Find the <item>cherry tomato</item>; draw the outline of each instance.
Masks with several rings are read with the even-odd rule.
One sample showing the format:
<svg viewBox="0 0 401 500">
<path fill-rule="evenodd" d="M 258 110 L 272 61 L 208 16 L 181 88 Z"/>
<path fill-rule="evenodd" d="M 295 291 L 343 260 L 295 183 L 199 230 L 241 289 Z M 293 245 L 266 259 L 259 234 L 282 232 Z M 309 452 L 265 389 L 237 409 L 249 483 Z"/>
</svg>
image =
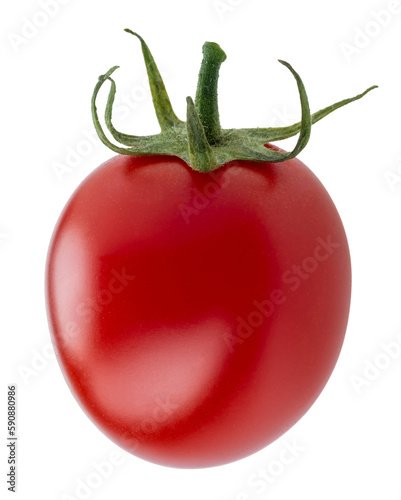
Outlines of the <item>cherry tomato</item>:
<svg viewBox="0 0 401 500">
<path fill-rule="evenodd" d="M 301 121 L 286 127 L 223 129 L 220 125 L 217 98 L 218 71 L 226 56 L 217 43 L 205 42 L 195 101 L 188 95 L 186 122 L 175 115 L 162 79 L 148 46 L 138 34 L 126 29 L 141 42 L 160 134 L 136 137 L 119 131 L 112 122 L 113 106 L 116 94 L 115 65 L 99 78 L 93 93 L 91 106 L 94 125 L 101 141 L 118 155 L 96 169 L 75 191 L 58 220 L 49 248 L 46 279 L 46 300 L 51 334 L 61 368 L 76 399 L 98 428 L 119 446 L 141 458 L 169 467 L 194 468 L 217 466 L 241 459 L 267 446 L 293 426 L 312 405 L 330 377 L 341 349 L 348 320 L 351 290 L 351 265 L 346 235 L 336 207 L 318 178 L 296 157 L 308 143 L 312 125 L 335 110 L 360 99 L 377 86 L 311 114 L 305 87 L 298 73 L 286 61 L 280 61 L 294 76 L 301 101 Z M 96 100 L 105 82 L 110 86 L 104 117 L 108 134 L 101 125 Z M 288 153 L 269 143 L 300 134 L 293 150 Z"/>
<path fill-rule="evenodd" d="M 118 155 L 99 167 L 78 187 L 63 211 L 53 235 L 49 251 L 46 282 L 48 313 L 54 345 L 65 377 L 80 405 L 102 432 L 120 446 L 142 458 L 163 465 L 183 468 L 216 466 L 237 460 L 257 451 L 282 435 L 306 413 L 326 384 L 338 358 L 347 324 L 351 287 L 350 255 L 344 228 L 330 196 L 315 175 L 296 157 L 280 164 L 233 161 L 210 173 L 197 172 L 177 157 L 156 155 L 140 157 Z"/>
</svg>

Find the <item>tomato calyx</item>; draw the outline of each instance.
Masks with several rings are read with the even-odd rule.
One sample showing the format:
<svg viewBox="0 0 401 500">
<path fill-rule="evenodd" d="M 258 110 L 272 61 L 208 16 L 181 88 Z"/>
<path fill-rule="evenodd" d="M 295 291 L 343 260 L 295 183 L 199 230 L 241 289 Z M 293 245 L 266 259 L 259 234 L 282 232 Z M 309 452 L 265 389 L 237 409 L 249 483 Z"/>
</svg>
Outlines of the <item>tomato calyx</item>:
<svg viewBox="0 0 401 500">
<path fill-rule="evenodd" d="M 217 43 L 207 42 L 203 45 L 203 58 L 199 75 L 195 103 L 191 97 L 187 97 L 187 111 L 186 122 L 180 120 L 175 114 L 158 68 L 148 47 L 143 38 L 127 28 L 125 31 L 137 37 L 140 42 L 146 66 L 153 102 L 161 131 L 159 134 L 144 136 L 128 135 L 117 130 L 112 123 L 112 113 L 116 92 L 116 84 L 112 76 L 118 66 L 113 67 L 98 79 L 92 98 L 92 115 L 95 128 L 101 141 L 112 150 L 118 153 L 135 156 L 158 155 L 178 156 L 186 162 L 195 170 L 203 172 L 210 172 L 232 160 L 248 160 L 256 162 L 282 162 L 295 157 L 301 152 L 309 141 L 311 126 L 335 110 L 361 98 L 377 86 L 372 86 L 360 94 L 338 102 L 311 114 L 305 87 L 299 75 L 288 62 L 278 60 L 291 72 L 297 83 L 301 106 L 301 121 L 290 126 L 282 127 L 232 129 L 222 129 L 220 125 L 217 97 L 218 76 L 221 64 L 227 56 Z M 104 116 L 106 126 L 110 134 L 120 145 L 115 144 L 109 140 L 100 123 L 96 105 L 98 93 L 106 81 L 111 82 Z M 267 143 L 292 137 L 299 133 L 299 137 L 293 150 L 287 153 L 266 148 Z"/>
</svg>

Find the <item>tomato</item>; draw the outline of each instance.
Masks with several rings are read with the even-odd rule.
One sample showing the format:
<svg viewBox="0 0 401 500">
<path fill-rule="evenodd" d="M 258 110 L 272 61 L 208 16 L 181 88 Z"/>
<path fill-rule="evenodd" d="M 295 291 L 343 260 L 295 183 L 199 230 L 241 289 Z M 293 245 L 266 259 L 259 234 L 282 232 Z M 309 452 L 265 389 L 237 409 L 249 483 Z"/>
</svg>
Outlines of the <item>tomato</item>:
<svg viewBox="0 0 401 500">
<path fill-rule="evenodd" d="M 311 406 L 330 376 L 341 349 L 348 317 L 351 285 L 350 259 L 346 236 L 336 208 L 321 183 L 297 158 L 279 165 L 236 161 L 211 174 L 197 173 L 180 160 L 167 157 L 138 158 L 118 155 L 93 172 L 80 186 L 67 205 L 55 231 L 49 255 L 47 280 L 49 313 L 57 355 L 67 381 L 82 407 L 105 434 L 128 451 L 155 463 L 180 467 L 206 467 L 236 460 L 261 449 L 290 428 Z"/>
<path fill-rule="evenodd" d="M 119 133 L 111 122 L 115 88 L 111 70 L 99 79 L 92 101 L 93 119 L 101 140 L 119 154 L 92 172 L 73 193 L 58 221 L 49 248 L 46 277 L 46 301 L 51 334 L 62 371 L 77 401 L 99 429 L 122 448 L 144 459 L 166 466 L 186 468 L 218 466 L 246 457 L 271 443 L 297 422 L 312 405 L 330 377 L 341 350 L 349 313 L 351 289 L 350 255 L 344 228 L 331 197 L 317 178 L 296 156 L 308 140 L 311 124 L 340 107 L 365 95 L 368 91 L 311 115 L 302 81 L 297 73 L 286 63 L 296 79 L 301 99 L 302 121 L 294 126 L 274 129 L 220 129 L 217 110 L 217 71 L 225 56 L 217 44 L 206 44 L 195 105 L 188 97 L 187 124 L 175 116 L 156 65 L 145 43 L 139 36 L 147 65 L 153 98 L 162 133 L 142 138 Z M 99 124 L 95 98 L 105 81 L 111 82 L 105 117 L 108 130 L 126 149 L 111 144 Z M 301 132 L 294 150 L 289 153 L 261 140 L 265 137 L 283 139 Z"/>
</svg>

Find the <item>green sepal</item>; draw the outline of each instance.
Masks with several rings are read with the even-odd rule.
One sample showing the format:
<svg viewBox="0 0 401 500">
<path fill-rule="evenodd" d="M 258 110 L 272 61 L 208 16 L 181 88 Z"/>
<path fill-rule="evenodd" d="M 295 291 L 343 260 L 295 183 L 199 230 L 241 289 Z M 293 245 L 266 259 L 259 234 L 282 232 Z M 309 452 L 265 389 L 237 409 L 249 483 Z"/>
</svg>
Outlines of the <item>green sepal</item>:
<svg viewBox="0 0 401 500">
<path fill-rule="evenodd" d="M 162 78 L 152 55 L 147 45 L 141 36 L 129 29 L 125 29 L 124 31 L 137 37 L 140 41 L 143 55 L 149 80 L 152 98 L 158 121 L 162 132 L 170 128 L 182 123 L 175 114 L 174 112 L 169 98 Z"/>
<path fill-rule="evenodd" d="M 112 123 L 112 113 L 116 92 L 116 85 L 112 75 L 119 66 L 114 66 L 106 73 L 100 77 L 95 87 L 92 98 L 92 115 L 96 131 L 104 144 L 117 153 L 136 156 L 155 155 L 179 156 L 194 169 L 203 172 L 210 172 L 232 160 L 250 160 L 256 162 L 282 162 L 295 157 L 301 152 L 308 142 L 312 125 L 337 109 L 361 98 L 377 86 L 370 87 L 362 93 L 331 105 L 311 115 L 304 85 L 298 73 L 285 61 L 278 61 L 290 70 L 296 81 L 301 103 L 301 121 L 288 127 L 265 128 L 221 129 L 217 104 L 217 83 L 220 66 L 227 57 L 217 43 L 205 42 L 203 49 L 203 59 L 199 76 L 195 104 L 189 96 L 187 100 L 187 122 L 180 121 L 174 112 L 163 81 L 149 48 L 139 35 L 127 29 L 128 33 L 132 34 L 140 40 L 147 71 L 154 106 L 161 130 L 159 134 L 147 136 L 136 136 L 123 133 L 117 130 Z M 119 144 L 113 144 L 107 137 L 100 124 L 96 104 L 97 95 L 106 81 L 111 82 L 105 112 L 105 120 L 106 126 L 111 135 Z M 267 143 L 292 137 L 298 133 L 299 137 L 294 149 L 287 153 L 273 150 L 265 147 Z"/>
<path fill-rule="evenodd" d="M 247 135 L 251 136 L 255 139 L 266 142 L 269 142 L 275 140 L 282 140 L 296 135 L 301 130 L 301 121 L 290 126 L 273 128 L 247 128 L 243 129 Z M 334 111 L 344 106 L 360 99 L 373 89 L 377 88 L 379 86 L 375 85 L 370 87 L 362 93 L 350 98 L 348 98 L 333 104 L 316 112 L 311 115 L 311 121 L 312 125 L 316 123 Z"/>
</svg>

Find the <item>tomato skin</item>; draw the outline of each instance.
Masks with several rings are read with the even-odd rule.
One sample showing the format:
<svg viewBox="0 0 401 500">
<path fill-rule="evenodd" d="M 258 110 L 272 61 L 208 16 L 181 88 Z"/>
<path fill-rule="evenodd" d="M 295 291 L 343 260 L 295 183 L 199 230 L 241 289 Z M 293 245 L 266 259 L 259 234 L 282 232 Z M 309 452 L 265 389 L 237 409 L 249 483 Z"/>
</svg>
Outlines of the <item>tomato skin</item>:
<svg viewBox="0 0 401 500">
<path fill-rule="evenodd" d="M 47 307 L 53 342 L 65 377 L 78 402 L 96 425 L 117 444 L 137 456 L 158 464 L 183 468 L 216 466 L 248 456 L 275 440 L 303 416 L 323 389 L 338 359 L 347 325 L 351 290 L 351 266 L 347 240 L 338 212 L 323 185 L 298 158 L 279 164 L 259 164 L 243 161 L 232 162 L 209 174 L 194 171 L 178 158 L 158 156 L 146 157 L 116 156 L 95 170 L 76 190 L 59 218 L 49 249 L 46 282 Z"/>
</svg>

